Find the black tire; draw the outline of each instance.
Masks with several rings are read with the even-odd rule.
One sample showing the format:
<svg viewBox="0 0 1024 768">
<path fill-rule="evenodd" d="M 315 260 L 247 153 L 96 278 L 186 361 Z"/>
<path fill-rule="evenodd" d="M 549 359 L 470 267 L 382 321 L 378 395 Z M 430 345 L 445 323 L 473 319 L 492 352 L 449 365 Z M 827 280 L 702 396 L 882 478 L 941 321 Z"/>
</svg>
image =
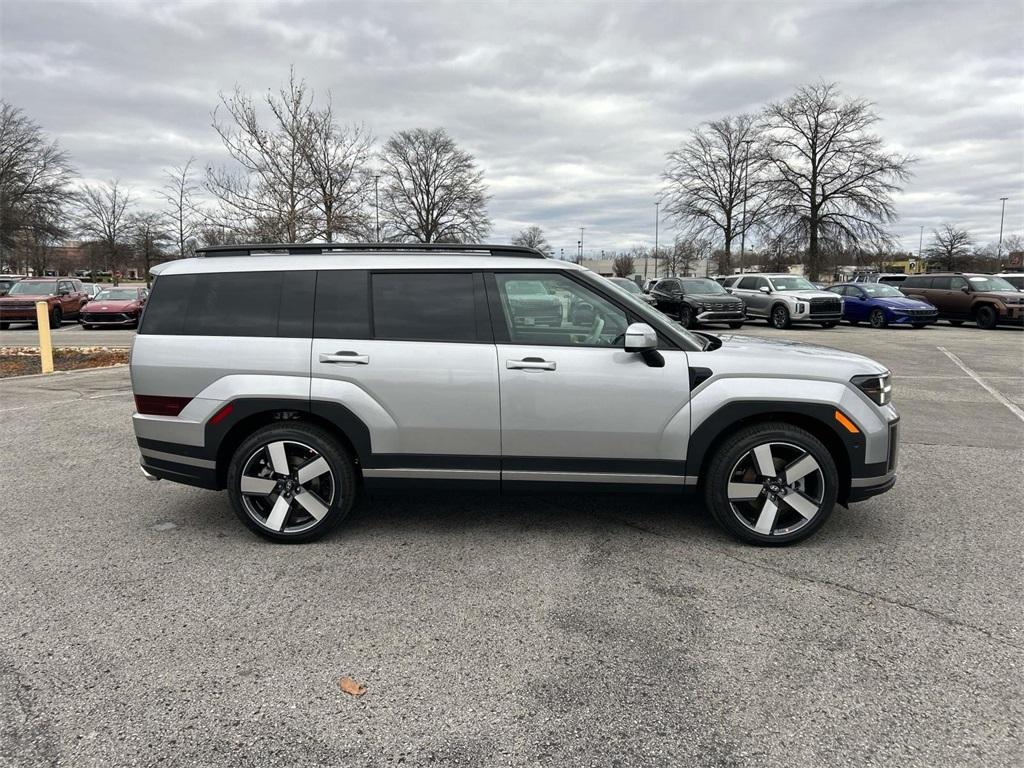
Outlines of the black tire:
<svg viewBox="0 0 1024 768">
<path fill-rule="evenodd" d="M 995 328 L 998 322 L 998 315 L 995 309 L 988 305 L 983 305 L 978 308 L 975 316 L 975 320 L 978 328 L 985 330 L 989 330 Z"/>
<path fill-rule="evenodd" d="M 858 320 L 851 320 L 853 319 L 846 321 L 852 326 L 856 326 L 860 323 L 859 322 Z"/>
<path fill-rule="evenodd" d="M 883 310 L 875 308 L 877 309 L 872 310 L 869 316 L 869 320 L 872 327 L 878 329 L 883 329 L 888 327 L 888 323 Z"/>
<path fill-rule="evenodd" d="M 91 330 L 95 327 L 94 326 L 87 324 L 83 323 L 82 326 L 83 330 Z"/>
<path fill-rule="evenodd" d="M 691 329 L 694 327 L 695 323 L 692 308 L 685 303 L 680 306 L 679 313 L 679 322 L 684 328 Z"/>
<path fill-rule="evenodd" d="M 964 324 L 964 320 L 948 320 L 947 322 L 952 326 L 956 327 L 960 327 Z"/>
<path fill-rule="evenodd" d="M 742 328 L 743 324 L 745 323 L 741 321 L 739 322 L 732 322 L 728 323 L 728 327 L 731 329 L 737 329 Z"/>
<path fill-rule="evenodd" d="M 10 323 L 8 322 L 0 322 L 0 330 L 8 330 Z"/>
<path fill-rule="evenodd" d="M 839 477 L 835 462 L 828 450 L 814 435 L 800 428 L 781 422 L 767 422 L 749 426 L 728 437 L 713 455 L 703 481 L 706 505 L 717 523 L 742 542 L 762 546 L 781 546 L 806 539 L 821 527 L 832 513 L 838 494 Z M 807 487 L 809 494 L 818 498 L 811 499 L 789 488 L 783 488 L 784 495 L 774 497 L 778 504 L 778 517 L 772 521 L 768 535 L 753 530 L 760 518 L 757 513 L 757 504 L 766 506 L 772 499 L 767 482 L 762 482 L 756 474 L 744 480 L 743 470 L 738 470 L 757 446 L 769 444 L 784 446 L 802 461 L 805 454 L 809 454 L 817 465 L 813 479 L 814 487 L 812 491 L 809 478 Z M 731 501 L 729 495 L 731 482 L 754 486 L 762 484 L 760 495 L 749 501 Z M 814 505 L 817 511 L 810 517 L 804 517 L 784 501 L 786 496 L 795 500 L 800 496 Z M 774 455 L 776 471 L 782 474 L 787 465 L 785 456 Z"/>
<path fill-rule="evenodd" d="M 272 541 L 284 543 L 302 543 L 320 538 L 336 527 L 351 511 L 357 495 L 357 476 L 353 460 L 344 447 L 328 432 L 319 426 L 295 422 L 264 426 L 244 440 L 232 456 L 227 473 L 227 489 L 235 512 L 245 525 L 255 533 Z M 256 477 L 257 480 L 276 482 L 279 489 L 287 476 L 271 471 L 269 443 L 284 443 L 312 450 L 312 455 L 325 459 L 330 471 L 317 476 L 316 482 L 322 482 L 323 475 L 329 475 L 330 498 L 322 498 L 327 495 L 325 487 L 313 489 L 307 488 L 312 482 L 306 483 L 301 492 L 293 495 L 277 531 L 267 525 L 271 520 L 271 513 L 259 520 L 260 509 L 266 510 L 270 503 L 288 495 L 273 491 L 266 493 L 261 490 L 256 494 L 243 494 L 240 488 L 244 470 L 261 462 L 269 474 L 266 478 Z M 318 520 L 298 502 L 302 494 L 308 494 L 328 510 Z M 287 460 L 295 478 L 300 468 L 289 455 Z M 251 509 L 246 507 L 246 499 L 250 500 Z M 289 521 L 294 521 L 296 525 L 288 526 Z"/>
<path fill-rule="evenodd" d="M 821 323 L 821 327 L 827 329 L 835 327 L 838 325 L 838 321 L 827 321 Z"/>
<path fill-rule="evenodd" d="M 50 325 L 51 329 L 60 328 L 62 323 L 62 313 L 60 307 L 54 307 L 51 312 L 50 317 Z"/>
<path fill-rule="evenodd" d="M 791 319 L 790 314 L 786 306 L 782 304 L 777 304 L 772 307 L 769 320 L 769 324 L 774 328 L 782 330 L 787 329 L 791 327 Z"/>
<path fill-rule="evenodd" d="M 912 323 L 912 327 L 916 329 L 919 329 L 927 327 L 928 323 Z"/>
</svg>

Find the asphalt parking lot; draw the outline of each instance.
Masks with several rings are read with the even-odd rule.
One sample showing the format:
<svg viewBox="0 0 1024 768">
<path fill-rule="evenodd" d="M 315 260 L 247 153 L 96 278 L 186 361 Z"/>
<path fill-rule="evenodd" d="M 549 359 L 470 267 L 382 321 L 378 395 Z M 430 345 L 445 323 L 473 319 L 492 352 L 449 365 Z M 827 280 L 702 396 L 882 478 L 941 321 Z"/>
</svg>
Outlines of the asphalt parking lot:
<svg viewBox="0 0 1024 768">
<path fill-rule="evenodd" d="M 806 543 L 779 551 L 744 547 L 718 531 L 697 502 L 646 496 L 481 498 L 462 496 L 373 499 L 325 541 L 298 547 L 273 546 L 249 534 L 234 517 L 224 495 L 142 479 L 129 421 L 133 408 L 126 368 L 0 381 L 0 488 L 3 513 L 0 564 L 0 765 L 351 766 L 1012 766 L 1024 761 L 1024 629 L 1021 514 L 1024 479 L 1024 333 L 1015 330 L 799 328 L 781 334 L 756 323 L 743 332 L 820 343 L 870 355 L 892 368 L 903 426 L 899 482 L 891 493 L 836 512 L 822 531 Z M 360 699 L 338 691 L 339 677 L 349 674 L 369 689 Z"/>
</svg>

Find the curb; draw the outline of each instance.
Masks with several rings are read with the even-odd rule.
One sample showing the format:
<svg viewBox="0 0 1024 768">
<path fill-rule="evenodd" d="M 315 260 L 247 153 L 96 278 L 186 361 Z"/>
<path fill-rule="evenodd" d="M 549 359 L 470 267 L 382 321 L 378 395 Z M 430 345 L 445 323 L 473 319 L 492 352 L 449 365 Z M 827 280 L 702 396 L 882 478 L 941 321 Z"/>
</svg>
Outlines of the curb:
<svg viewBox="0 0 1024 768">
<path fill-rule="evenodd" d="M 117 368 L 128 368 L 127 362 L 118 364 L 66 371 L 55 371 L 51 373 L 45 373 L 20 375 L 16 376 L 0 377 L 0 386 L 5 381 L 20 380 L 38 378 L 51 378 L 55 376 L 63 376 L 77 374 L 82 374 L 109 370 Z"/>
</svg>

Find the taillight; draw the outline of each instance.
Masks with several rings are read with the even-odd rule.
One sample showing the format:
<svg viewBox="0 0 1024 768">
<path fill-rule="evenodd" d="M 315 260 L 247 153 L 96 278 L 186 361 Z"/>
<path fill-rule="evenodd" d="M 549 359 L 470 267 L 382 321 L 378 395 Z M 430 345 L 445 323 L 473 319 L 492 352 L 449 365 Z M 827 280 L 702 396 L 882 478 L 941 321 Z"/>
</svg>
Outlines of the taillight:
<svg viewBox="0 0 1024 768">
<path fill-rule="evenodd" d="M 192 399 L 188 397 L 156 396 L 148 396 L 135 394 L 135 402 L 138 413 L 150 415 L 171 416 L 177 416 Z"/>
</svg>

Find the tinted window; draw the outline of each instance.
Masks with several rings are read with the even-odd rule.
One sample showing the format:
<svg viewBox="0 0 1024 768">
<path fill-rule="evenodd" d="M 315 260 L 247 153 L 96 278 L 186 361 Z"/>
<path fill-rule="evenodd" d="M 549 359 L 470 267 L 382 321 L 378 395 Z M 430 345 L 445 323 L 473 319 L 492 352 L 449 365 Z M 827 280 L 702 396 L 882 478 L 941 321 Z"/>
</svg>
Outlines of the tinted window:
<svg viewBox="0 0 1024 768">
<path fill-rule="evenodd" d="M 475 295 L 472 273 L 377 273 L 372 276 L 373 330 L 375 339 L 452 341 L 465 342 L 478 340 Z"/>
<path fill-rule="evenodd" d="M 918 289 L 931 287 L 930 286 L 932 278 L 923 276 L 910 276 L 902 283 L 902 287 L 907 288 L 918 288 Z"/>
<path fill-rule="evenodd" d="M 745 277 L 740 280 L 736 287 L 740 289 L 751 290 L 756 290 L 758 287 L 758 282 L 759 278 L 755 277 Z"/>
<path fill-rule="evenodd" d="M 931 280 L 930 288 L 934 289 L 949 290 L 951 286 L 951 277 L 932 277 Z"/>
<path fill-rule="evenodd" d="M 322 271 L 318 274 L 316 293 L 316 317 L 314 334 L 316 338 L 361 339 L 369 338 L 369 297 L 368 274 L 365 270 L 353 271 L 342 271 Z"/>
<path fill-rule="evenodd" d="M 146 310 L 142 333 L 223 336 L 307 338 L 311 337 L 315 275 L 312 271 L 298 272 L 266 272 L 175 275 L 158 278 Z"/>
</svg>

